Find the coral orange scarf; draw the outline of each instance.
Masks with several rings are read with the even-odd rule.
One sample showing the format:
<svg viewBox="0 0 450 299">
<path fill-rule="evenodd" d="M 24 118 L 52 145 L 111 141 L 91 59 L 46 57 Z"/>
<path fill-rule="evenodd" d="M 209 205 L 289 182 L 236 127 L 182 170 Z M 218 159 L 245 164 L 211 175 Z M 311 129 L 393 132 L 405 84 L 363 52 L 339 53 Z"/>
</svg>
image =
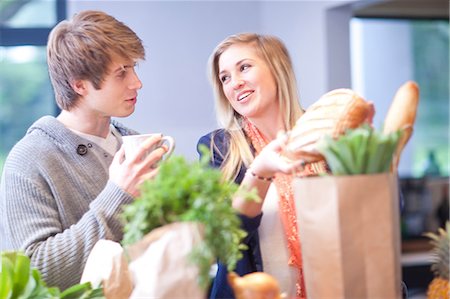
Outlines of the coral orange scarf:
<svg viewBox="0 0 450 299">
<path fill-rule="evenodd" d="M 274 180 L 279 198 L 278 202 L 281 218 L 290 255 L 288 265 L 296 268 L 298 272 L 298 279 L 296 285 L 296 298 L 306 298 L 306 291 L 304 281 L 302 266 L 301 248 L 300 244 L 298 231 L 294 197 L 293 193 L 292 184 L 293 175 L 288 175 L 277 173 Z M 244 119 L 244 130 L 246 134 L 250 139 L 256 151 L 257 156 L 261 151 L 269 142 L 264 138 L 260 132 L 248 119 Z M 311 164 L 307 164 L 303 173 L 301 174 L 306 176 L 317 173 Z"/>
</svg>

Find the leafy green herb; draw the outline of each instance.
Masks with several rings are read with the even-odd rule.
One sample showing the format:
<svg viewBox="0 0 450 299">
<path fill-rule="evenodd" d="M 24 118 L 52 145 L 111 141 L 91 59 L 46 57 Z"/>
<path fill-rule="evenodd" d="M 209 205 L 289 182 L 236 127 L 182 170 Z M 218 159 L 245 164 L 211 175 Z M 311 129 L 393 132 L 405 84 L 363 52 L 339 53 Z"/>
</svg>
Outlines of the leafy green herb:
<svg viewBox="0 0 450 299">
<path fill-rule="evenodd" d="M 92 289 L 91 283 L 77 284 L 62 292 L 57 287 L 47 287 L 46 283 L 42 280 L 38 270 L 31 267 L 29 258 L 21 252 L 17 251 L 5 251 L 0 253 L 1 260 L 0 277 L 0 299 L 76 299 L 100 299 L 104 298 L 102 288 Z"/>
<path fill-rule="evenodd" d="M 124 208 L 123 216 L 125 223 L 123 245 L 130 245 L 138 241 L 154 228 L 175 222 L 189 221 L 203 223 L 204 231 L 204 241 L 194 248 L 190 255 L 190 261 L 199 267 L 199 286 L 206 288 L 210 282 L 209 273 L 211 265 L 217 259 L 226 264 L 229 270 L 233 270 L 237 262 L 242 256 L 241 250 L 246 249 L 245 245 L 240 242 L 247 234 L 240 228 L 241 222 L 231 204 L 231 200 L 238 190 L 238 186 L 232 182 L 225 182 L 222 178 L 221 171 L 210 167 L 207 147 L 201 149 L 203 153 L 202 159 L 198 162 L 189 163 L 182 156 L 173 156 L 161 164 L 158 175 L 152 180 L 145 182 L 142 187 L 140 198 Z M 256 193 L 247 192 L 242 196 L 255 199 Z"/>
<path fill-rule="evenodd" d="M 368 125 L 364 125 L 356 129 L 348 131 L 336 140 L 327 135 L 318 145 L 318 150 L 325 158 L 334 176 L 335 175 L 348 175 L 381 173 L 389 171 L 395 149 L 401 136 L 402 132 L 398 131 L 388 134 L 384 134 L 375 130 Z"/>
</svg>

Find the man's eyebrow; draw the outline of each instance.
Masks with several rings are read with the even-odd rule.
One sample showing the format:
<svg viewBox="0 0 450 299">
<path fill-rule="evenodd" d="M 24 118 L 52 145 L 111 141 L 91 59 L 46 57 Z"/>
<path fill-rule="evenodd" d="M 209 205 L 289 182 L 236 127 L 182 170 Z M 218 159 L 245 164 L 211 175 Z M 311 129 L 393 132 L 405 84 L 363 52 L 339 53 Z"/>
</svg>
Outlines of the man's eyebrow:
<svg viewBox="0 0 450 299">
<path fill-rule="evenodd" d="M 124 71 L 128 68 L 132 68 L 137 64 L 130 64 L 126 65 L 121 65 L 116 69 L 112 72 L 116 73 L 120 71 Z"/>
</svg>

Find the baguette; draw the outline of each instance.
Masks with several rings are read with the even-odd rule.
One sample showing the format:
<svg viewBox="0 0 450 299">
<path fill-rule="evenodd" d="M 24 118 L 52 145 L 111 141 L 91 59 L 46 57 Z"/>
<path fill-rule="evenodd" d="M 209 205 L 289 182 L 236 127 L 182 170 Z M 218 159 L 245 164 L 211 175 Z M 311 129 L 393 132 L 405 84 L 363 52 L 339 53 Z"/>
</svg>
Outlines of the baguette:
<svg viewBox="0 0 450 299">
<path fill-rule="evenodd" d="M 410 81 L 406 81 L 397 91 L 393 99 L 387 114 L 385 118 L 383 132 L 385 135 L 402 129 L 402 135 L 395 150 L 391 170 L 392 172 L 396 172 L 400 159 L 401 153 L 409 140 L 413 132 L 413 127 L 415 122 L 419 100 L 419 88 L 416 82 Z"/>
</svg>

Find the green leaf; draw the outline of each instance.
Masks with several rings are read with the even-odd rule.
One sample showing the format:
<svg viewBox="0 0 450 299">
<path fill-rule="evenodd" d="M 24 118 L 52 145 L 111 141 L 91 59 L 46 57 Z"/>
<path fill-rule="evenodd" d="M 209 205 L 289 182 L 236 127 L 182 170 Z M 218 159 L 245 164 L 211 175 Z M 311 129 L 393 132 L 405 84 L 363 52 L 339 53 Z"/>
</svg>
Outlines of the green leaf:
<svg viewBox="0 0 450 299">
<path fill-rule="evenodd" d="M 365 125 L 353 130 L 348 130 L 345 134 L 334 140 L 330 137 L 326 137 L 317 147 L 319 151 L 325 158 L 333 174 L 338 175 L 372 174 L 385 172 L 389 171 L 393 156 L 401 134 L 400 131 L 386 135 L 373 129 L 367 125 Z"/>
<path fill-rule="evenodd" d="M 359 172 L 365 172 L 367 160 L 367 149 L 369 141 L 371 137 L 372 130 L 367 130 L 364 129 L 360 130 L 354 130 L 353 132 L 355 140 L 350 146 L 352 146 L 352 151 L 354 154 L 354 160 L 356 171 L 355 169 L 355 174 Z"/>
<path fill-rule="evenodd" d="M 0 299 L 7 299 L 12 298 L 13 290 L 13 279 L 12 279 L 14 271 L 13 265 L 12 263 L 6 256 L 2 255 L 1 258 L 1 262 L 0 283 Z"/>
<path fill-rule="evenodd" d="M 351 140 L 350 136 L 346 136 L 344 135 L 342 139 L 330 145 L 337 158 L 339 159 L 341 166 L 347 174 L 353 174 L 358 170 L 355 170 L 354 157 L 353 155 L 351 146 L 348 145 L 351 144 Z"/>
<path fill-rule="evenodd" d="M 327 162 L 331 169 L 333 174 L 338 175 L 343 175 L 348 173 L 348 169 L 346 168 L 344 163 L 343 163 L 338 150 L 336 142 L 329 136 L 325 136 L 319 144 L 317 148 L 322 155 L 326 158 Z"/>
<path fill-rule="evenodd" d="M 204 227 L 204 241 L 190 253 L 190 261 L 198 266 L 200 272 L 199 279 L 200 286 L 206 288 L 210 281 L 209 272 L 211 265 L 218 259 L 227 265 L 229 270 L 233 270 L 237 262 L 242 256 L 241 250 L 245 247 L 240 243 L 247 234 L 241 228 L 241 222 L 231 204 L 233 197 L 238 193 L 238 185 L 223 180 L 220 170 L 209 166 L 210 157 L 206 147 L 199 148 L 203 155 L 198 162 L 189 162 L 180 156 L 172 156 L 161 164 L 158 175 L 152 180 L 145 182 L 142 187 L 140 198 L 124 208 L 122 216 L 125 223 L 124 230 L 124 237 L 122 243 L 125 247 L 139 241 L 142 237 L 153 229 L 170 223 L 182 221 L 192 221 L 201 223 Z M 249 191 L 240 189 L 239 194 L 248 200 L 260 200 L 255 191 Z"/>
<path fill-rule="evenodd" d="M 379 136 L 373 134 L 373 138 L 371 138 L 368 149 L 369 157 L 366 169 L 366 173 L 369 174 L 374 174 L 379 172 L 379 164 L 382 157 L 384 153 L 385 147 L 384 141 L 380 140 Z"/>
<path fill-rule="evenodd" d="M 47 287 L 46 283 L 41 279 L 41 275 L 37 269 L 31 267 L 30 259 L 23 253 L 19 251 L 6 251 L 0 253 L 2 265 L 0 272 L 0 299 L 72 299 L 97 299 L 104 298 L 102 289 L 92 289 L 89 283 L 73 286 L 61 294 L 60 290 L 55 287 Z"/>
<path fill-rule="evenodd" d="M 18 253 L 16 256 L 14 268 L 14 275 L 13 279 L 14 283 L 13 292 L 13 297 L 16 298 L 23 294 L 24 291 L 28 283 L 30 276 L 30 261 L 28 257 L 22 254 Z"/>
<path fill-rule="evenodd" d="M 75 285 L 67 289 L 63 292 L 61 293 L 60 298 L 63 299 L 75 299 L 82 298 L 87 292 L 91 290 L 91 286 L 90 282 L 85 282 L 87 283 L 79 284 Z"/>
</svg>

